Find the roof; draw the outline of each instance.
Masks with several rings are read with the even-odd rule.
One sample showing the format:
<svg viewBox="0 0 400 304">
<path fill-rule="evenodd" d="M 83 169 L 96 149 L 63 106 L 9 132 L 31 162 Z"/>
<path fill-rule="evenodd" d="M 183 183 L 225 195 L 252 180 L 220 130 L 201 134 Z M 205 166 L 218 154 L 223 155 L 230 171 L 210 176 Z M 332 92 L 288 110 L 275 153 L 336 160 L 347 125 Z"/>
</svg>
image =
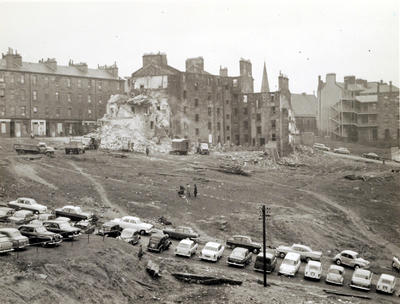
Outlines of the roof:
<svg viewBox="0 0 400 304">
<path fill-rule="evenodd" d="M 29 210 L 19 210 L 15 212 L 14 215 L 15 217 L 15 215 L 26 214 L 33 214 L 33 211 Z"/>
<path fill-rule="evenodd" d="M 332 264 L 333 265 L 330 265 L 329 269 L 336 269 L 342 271 L 344 271 L 344 267 Z"/>
<path fill-rule="evenodd" d="M 0 233 L 2 232 L 6 232 L 11 233 L 16 231 L 20 231 L 18 229 L 14 228 L 0 228 Z"/>
<path fill-rule="evenodd" d="M 68 205 L 66 205 L 62 207 L 62 209 L 67 208 L 76 209 L 80 209 L 80 207 L 78 206 Z"/>
<path fill-rule="evenodd" d="M 357 101 L 366 103 L 369 102 L 377 102 L 378 100 L 378 99 L 377 95 L 358 95 L 360 96 L 356 96 L 355 98 Z"/>
<path fill-rule="evenodd" d="M 356 272 L 363 274 L 368 274 L 372 271 L 365 269 L 361 268 L 357 268 L 354 272 L 354 273 L 358 273 Z"/>
<path fill-rule="evenodd" d="M 180 242 L 180 243 L 185 244 L 189 244 L 189 245 L 193 243 L 194 241 L 190 239 L 182 239 Z"/>
<path fill-rule="evenodd" d="M 294 252 L 290 252 L 286 254 L 285 259 L 287 258 L 288 259 L 295 259 L 300 258 L 300 254 Z"/>
<path fill-rule="evenodd" d="M 138 217 L 130 216 L 125 216 L 120 219 L 132 219 L 139 220 L 139 218 Z"/>
<path fill-rule="evenodd" d="M 275 253 L 268 251 L 266 251 L 265 257 L 268 258 L 273 258 L 275 255 Z M 263 256 L 263 252 L 262 251 L 256 256 L 258 256 L 262 257 Z"/>
<path fill-rule="evenodd" d="M 28 200 L 33 201 L 35 201 L 35 199 L 24 197 L 19 197 L 18 199 Z"/>
<path fill-rule="evenodd" d="M 293 111 L 295 115 L 295 117 L 302 116 L 316 117 L 317 113 L 317 99 L 315 95 L 307 94 L 303 93 L 301 94 L 292 94 L 291 97 L 291 102 Z"/>
<path fill-rule="evenodd" d="M 344 250 L 340 253 L 345 253 L 353 255 L 358 255 L 358 253 L 352 250 Z"/>
<path fill-rule="evenodd" d="M 380 84 L 379 82 L 368 82 L 368 88 L 365 89 L 361 92 L 360 93 L 362 94 L 377 93 L 377 88 L 379 83 L 379 92 L 381 93 L 385 93 L 390 92 L 390 85 L 385 83 Z M 392 85 L 392 91 L 397 92 L 399 91 L 399 88 L 394 85 Z"/>
<path fill-rule="evenodd" d="M 396 278 L 392 275 L 385 274 L 381 274 L 380 279 L 384 279 L 389 280 L 391 281 L 395 279 Z"/>
<path fill-rule="evenodd" d="M 308 265 L 313 266 L 319 266 L 322 264 L 320 262 L 311 260 L 309 262 L 308 260 Z"/>
<path fill-rule="evenodd" d="M 74 66 L 67 66 L 57 65 L 57 68 L 54 70 L 44 63 L 22 62 L 22 66 L 7 67 L 5 59 L 0 59 L 0 69 L 13 70 L 11 71 L 36 73 L 58 75 L 66 76 L 85 77 L 95 78 L 110 79 L 119 79 L 119 77 L 114 77 L 109 73 L 105 70 L 88 68 L 87 71 L 83 71 Z"/>
<path fill-rule="evenodd" d="M 220 244 L 216 242 L 208 242 L 204 245 L 207 246 L 212 247 L 216 247 L 220 246 Z"/>
<path fill-rule="evenodd" d="M 175 75 L 180 72 L 180 71 L 168 65 L 163 65 L 149 64 L 132 73 L 131 77 L 155 76 L 158 75 Z"/>
<path fill-rule="evenodd" d="M 233 249 L 232 254 L 242 253 L 246 253 L 248 250 L 248 249 L 240 247 L 237 247 Z"/>
</svg>

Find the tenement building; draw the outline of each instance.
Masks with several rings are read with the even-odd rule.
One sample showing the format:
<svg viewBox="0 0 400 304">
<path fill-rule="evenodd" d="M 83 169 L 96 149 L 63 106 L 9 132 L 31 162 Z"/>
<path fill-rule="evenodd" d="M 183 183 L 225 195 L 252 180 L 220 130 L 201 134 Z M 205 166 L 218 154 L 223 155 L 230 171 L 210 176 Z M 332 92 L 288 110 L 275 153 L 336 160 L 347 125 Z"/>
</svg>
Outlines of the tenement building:
<svg viewBox="0 0 400 304">
<path fill-rule="evenodd" d="M 118 69 L 115 63 L 110 66 L 100 66 L 96 69 L 89 69 L 86 63 L 75 63 L 71 60 L 67 66 L 58 65 L 55 59 L 41 60 L 37 63 L 22 61 L 22 56 L 10 48 L 6 54 L 2 54 L 0 62 L 0 137 L 18 137 L 31 135 L 42 136 L 79 135 L 89 131 L 96 123 L 97 119 L 104 115 L 107 101 L 112 94 L 123 93 L 124 89 L 124 81 L 118 77 Z"/>
<path fill-rule="evenodd" d="M 318 81 L 318 129 L 322 135 L 327 135 L 339 140 L 368 143 L 375 143 L 385 145 L 398 145 L 400 141 L 400 125 L 399 88 L 393 85 L 391 81 L 388 84 L 382 81 L 378 82 L 371 82 L 351 76 L 344 77 L 344 82 L 336 82 L 336 74 L 326 74 L 326 82 L 322 81 L 320 75 Z"/>
<path fill-rule="evenodd" d="M 239 63 L 240 71 L 239 76 L 228 76 L 228 69 L 220 67 L 220 75 L 213 75 L 204 70 L 204 61 L 202 57 L 186 59 L 186 68 L 184 72 L 168 65 L 166 54 L 143 54 L 143 67 L 131 74 L 129 81 L 129 88 L 132 95 L 144 94 L 162 96 L 167 99 L 171 111 L 170 136 L 188 138 L 194 143 L 203 142 L 208 142 L 212 144 L 229 144 L 249 146 L 262 146 L 266 145 L 275 146 L 280 152 L 284 153 L 290 149 L 291 137 L 290 132 L 295 129 L 287 77 L 280 75 L 279 80 L 279 90 L 275 92 L 269 92 L 267 79 L 263 80 L 263 90 L 259 93 L 254 92 L 251 61 L 241 59 Z M 264 74 L 266 79 L 266 70 Z"/>
<path fill-rule="evenodd" d="M 310 132 L 317 136 L 317 97 L 313 94 L 309 94 L 303 93 L 299 94 L 295 94 L 291 93 L 292 104 L 293 110 L 295 118 L 297 130 L 301 133 Z"/>
</svg>

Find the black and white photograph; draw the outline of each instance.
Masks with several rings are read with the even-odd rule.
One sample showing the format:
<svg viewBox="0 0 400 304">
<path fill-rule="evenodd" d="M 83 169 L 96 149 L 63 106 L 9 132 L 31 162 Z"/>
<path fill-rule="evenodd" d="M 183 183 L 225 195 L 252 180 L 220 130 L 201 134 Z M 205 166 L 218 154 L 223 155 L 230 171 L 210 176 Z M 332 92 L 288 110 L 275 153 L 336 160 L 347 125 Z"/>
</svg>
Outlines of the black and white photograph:
<svg viewBox="0 0 400 304">
<path fill-rule="evenodd" d="M 400 304 L 400 32 L 398 0 L 219 0 L 0 0 L 0 304 L 363 304 Z"/>
</svg>

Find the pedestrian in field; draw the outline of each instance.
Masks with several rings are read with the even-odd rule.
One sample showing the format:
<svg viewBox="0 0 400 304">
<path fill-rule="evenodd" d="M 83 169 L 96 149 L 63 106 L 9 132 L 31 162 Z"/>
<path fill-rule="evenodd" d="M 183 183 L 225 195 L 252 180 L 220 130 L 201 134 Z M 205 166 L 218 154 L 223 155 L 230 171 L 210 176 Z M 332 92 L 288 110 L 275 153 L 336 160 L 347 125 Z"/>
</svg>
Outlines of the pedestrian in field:
<svg viewBox="0 0 400 304">
<path fill-rule="evenodd" d="M 178 193 L 179 196 L 182 197 L 184 196 L 185 189 L 184 186 L 180 185 L 180 187 Z"/>
<path fill-rule="evenodd" d="M 138 258 L 140 261 L 143 255 L 143 251 L 141 243 L 139 246 L 138 257 Z"/>
<path fill-rule="evenodd" d="M 190 197 L 191 197 L 190 186 L 190 184 L 187 184 L 186 188 L 187 196 Z"/>
<path fill-rule="evenodd" d="M 146 146 L 146 151 L 145 149 L 146 155 L 147 156 L 149 156 L 149 151 L 150 153 L 149 148 L 150 147 Z"/>
<path fill-rule="evenodd" d="M 197 186 L 198 185 L 194 184 L 194 190 L 193 194 L 194 192 L 194 197 L 197 197 L 198 189 L 197 191 Z"/>
</svg>

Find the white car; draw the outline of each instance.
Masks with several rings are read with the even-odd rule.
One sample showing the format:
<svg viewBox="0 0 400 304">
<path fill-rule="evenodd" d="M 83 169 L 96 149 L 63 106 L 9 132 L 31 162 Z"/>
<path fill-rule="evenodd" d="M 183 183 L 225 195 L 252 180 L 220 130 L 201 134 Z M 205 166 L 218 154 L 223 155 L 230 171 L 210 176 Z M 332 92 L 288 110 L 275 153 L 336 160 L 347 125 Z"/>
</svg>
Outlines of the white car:
<svg viewBox="0 0 400 304">
<path fill-rule="evenodd" d="M 358 253 L 354 251 L 350 250 L 344 250 L 338 254 L 333 258 L 334 262 L 338 265 L 346 265 L 352 267 L 356 268 L 354 269 L 361 268 L 369 268 L 370 264 L 369 262 L 362 258 L 360 258 Z"/>
<path fill-rule="evenodd" d="M 386 274 L 381 274 L 381 275 L 376 286 L 376 291 L 379 292 L 387 293 L 392 294 L 394 293 L 396 285 L 396 279 L 394 276 Z"/>
<path fill-rule="evenodd" d="M 182 256 L 190 257 L 196 253 L 198 246 L 198 244 L 194 241 L 190 239 L 184 239 L 182 240 L 181 240 L 175 249 L 175 255 Z"/>
<path fill-rule="evenodd" d="M 300 254 L 292 252 L 289 252 L 285 257 L 282 262 L 279 269 L 278 274 L 281 275 L 293 276 L 294 277 L 298 271 L 301 263 L 301 259 Z"/>
<path fill-rule="evenodd" d="M 357 268 L 353 273 L 350 286 L 352 288 L 360 289 L 364 290 L 369 291 L 371 287 L 372 277 L 372 272 L 366 269 Z"/>
<path fill-rule="evenodd" d="M 276 248 L 276 249 L 278 253 L 281 258 L 284 258 L 287 253 L 292 252 L 300 254 L 302 260 L 304 260 L 308 262 L 310 260 L 315 260 L 319 261 L 321 259 L 322 253 L 321 251 L 315 251 L 313 250 L 308 246 L 303 245 L 299 244 L 294 244 L 291 246 L 282 246 L 282 245 Z"/>
<path fill-rule="evenodd" d="M 126 228 L 122 230 L 121 235 L 116 238 L 118 239 L 131 244 L 133 245 L 138 243 L 140 239 L 140 237 L 138 231 L 135 229 L 130 228 Z"/>
<path fill-rule="evenodd" d="M 37 215 L 33 214 L 33 211 L 29 210 L 18 210 L 10 217 L 8 219 L 10 222 L 15 224 L 16 225 L 20 225 L 28 223 L 33 220 L 36 219 Z"/>
<path fill-rule="evenodd" d="M 43 205 L 37 203 L 34 199 L 30 198 L 19 198 L 16 200 L 12 201 L 8 203 L 8 206 L 18 210 L 22 209 L 26 210 L 30 210 L 36 213 L 46 213 L 47 211 L 47 207 Z"/>
<path fill-rule="evenodd" d="M 340 148 L 336 148 L 332 151 L 335 153 L 342 154 L 350 154 L 350 152 L 347 148 L 343 147 L 338 147 Z"/>
<path fill-rule="evenodd" d="M 146 223 L 142 222 L 138 217 L 129 216 L 125 216 L 121 218 L 117 218 L 113 220 L 112 221 L 112 222 L 117 223 L 122 229 L 129 228 L 135 229 L 139 231 L 142 235 L 151 233 L 153 228 L 153 225 Z"/>
<path fill-rule="evenodd" d="M 222 257 L 223 252 L 225 248 L 224 246 L 216 242 L 208 242 L 201 251 L 200 258 L 200 259 L 205 260 L 213 261 L 215 262 Z"/>
<path fill-rule="evenodd" d="M 321 143 L 314 143 L 313 148 L 319 150 L 326 151 L 330 151 L 330 148 L 325 145 Z"/>
<path fill-rule="evenodd" d="M 322 266 L 320 262 L 316 261 L 312 261 L 310 260 L 307 264 L 305 268 L 304 274 L 304 278 L 314 279 L 315 280 L 320 280 L 321 278 L 322 270 Z"/>
<path fill-rule="evenodd" d="M 344 277 L 345 271 L 344 267 L 336 265 L 331 265 L 328 271 L 325 281 L 328 283 L 338 285 L 343 285 L 344 283 Z"/>
<path fill-rule="evenodd" d="M 395 256 L 394 256 L 392 260 L 392 267 L 395 269 L 397 269 L 397 271 L 400 271 L 400 258 Z"/>
</svg>

